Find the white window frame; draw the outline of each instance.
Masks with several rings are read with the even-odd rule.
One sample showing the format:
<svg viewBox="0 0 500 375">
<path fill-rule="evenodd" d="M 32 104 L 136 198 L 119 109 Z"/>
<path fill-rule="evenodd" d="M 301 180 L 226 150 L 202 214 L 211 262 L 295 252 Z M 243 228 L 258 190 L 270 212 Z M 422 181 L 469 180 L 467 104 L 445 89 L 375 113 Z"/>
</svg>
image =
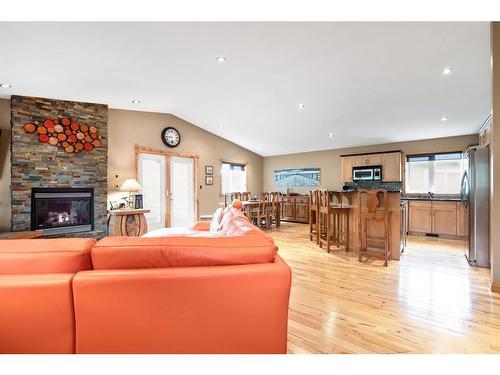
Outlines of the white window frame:
<svg viewBox="0 0 500 375">
<path fill-rule="evenodd" d="M 240 192 L 240 191 L 223 192 L 223 186 L 222 169 L 224 164 L 226 164 L 230 165 L 231 169 L 236 166 L 239 167 L 243 167 L 243 168 L 245 175 L 245 180 L 244 189 L 242 192 L 247 191 L 248 186 L 247 181 L 247 163 L 245 162 L 235 162 L 225 161 L 221 160 L 220 165 L 220 196 L 224 196 L 224 194 L 228 194 L 238 192 Z"/>
<path fill-rule="evenodd" d="M 409 190 L 409 175 L 410 169 L 408 164 L 411 163 L 410 159 L 415 158 L 428 158 L 429 166 L 429 191 L 433 193 L 435 192 L 435 164 L 436 156 L 441 155 L 450 155 L 459 154 L 459 158 L 452 158 L 447 160 L 452 160 L 463 159 L 463 153 L 460 151 L 453 152 L 446 152 L 425 154 L 409 155 L 406 156 L 406 164 L 405 189 L 405 193 L 410 194 L 425 194 L 429 192 L 418 192 Z M 437 193 L 440 194 L 447 194 L 445 193 Z M 448 194 L 454 194 L 453 192 Z"/>
</svg>

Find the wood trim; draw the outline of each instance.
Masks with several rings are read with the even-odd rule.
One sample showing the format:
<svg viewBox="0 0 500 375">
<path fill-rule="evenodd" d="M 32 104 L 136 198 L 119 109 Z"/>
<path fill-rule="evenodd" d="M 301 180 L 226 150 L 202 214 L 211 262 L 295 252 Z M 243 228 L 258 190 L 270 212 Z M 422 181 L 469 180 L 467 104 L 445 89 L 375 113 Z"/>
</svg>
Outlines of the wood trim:
<svg viewBox="0 0 500 375">
<path fill-rule="evenodd" d="M 496 283 L 492 281 L 490 283 L 490 287 L 491 291 L 496 293 L 500 293 L 500 283 Z"/>
<path fill-rule="evenodd" d="M 165 157 L 165 226 L 170 228 L 171 222 L 170 188 L 170 161 L 172 156 L 194 159 L 194 191 L 195 211 L 194 215 L 196 220 L 199 220 L 199 175 L 198 177 L 199 169 L 199 155 L 190 153 L 181 152 L 166 150 L 159 150 L 135 145 L 135 177 L 138 181 L 138 159 L 140 153 L 152 154 L 157 155 L 161 155 Z"/>
<path fill-rule="evenodd" d="M 166 150 L 158 150 L 150 148 L 143 147 L 136 145 L 135 148 L 135 153 L 145 153 L 161 155 L 170 156 L 175 156 L 189 158 L 199 159 L 199 155 L 190 153 L 181 152 Z"/>
</svg>

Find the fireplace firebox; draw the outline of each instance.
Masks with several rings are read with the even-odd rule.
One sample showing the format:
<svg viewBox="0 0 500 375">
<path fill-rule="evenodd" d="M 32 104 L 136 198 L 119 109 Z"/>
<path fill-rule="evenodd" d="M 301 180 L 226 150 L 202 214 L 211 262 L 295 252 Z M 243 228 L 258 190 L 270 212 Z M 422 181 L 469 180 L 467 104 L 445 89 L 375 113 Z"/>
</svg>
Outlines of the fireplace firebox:
<svg viewBox="0 0 500 375">
<path fill-rule="evenodd" d="M 71 233 L 94 231 L 94 188 L 32 188 L 31 209 L 31 230 L 36 230 L 43 229 L 46 235 L 66 234 Z"/>
</svg>

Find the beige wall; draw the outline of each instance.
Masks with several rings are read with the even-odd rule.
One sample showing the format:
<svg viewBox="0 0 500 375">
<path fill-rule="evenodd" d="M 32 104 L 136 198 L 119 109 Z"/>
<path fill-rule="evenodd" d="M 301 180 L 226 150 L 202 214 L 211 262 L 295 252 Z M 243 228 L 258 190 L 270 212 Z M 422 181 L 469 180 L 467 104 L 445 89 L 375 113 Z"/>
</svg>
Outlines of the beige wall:
<svg viewBox="0 0 500 375">
<path fill-rule="evenodd" d="M 0 137 L 0 232 L 5 231 L 10 231 L 10 221 L 11 217 L 10 212 L 10 175 L 11 177 L 10 165 L 10 100 L 0 99 L 0 128 L 2 131 Z"/>
<path fill-rule="evenodd" d="M 199 192 L 199 203 L 200 215 L 213 212 L 221 200 L 220 194 L 220 160 L 248 162 L 247 173 L 248 190 L 256 195 L 262 191 L 262 174 L 263 158 L 235 144 L 221 138 L 175 116 L 167 114 L 110 109 L 108 120 L 109 147 L 108 152 L 108 189 L 111 199 L 119 199 L 123 194 L 116 191 L 115 184 L 120 185 L 127 178 L 135 178 L 135 156 L 134 149 L 135 145 L 161 150 L 167 149 L 160 139 L 162 129 L 167 126 L 174 126 L 180 131 L 182 139 L 181 143 L 175 150 L 181 152 L 193 153 L 199 155 L 199 184 L 202 188 Z M 10 149 L 9 145 L 10 131 L 10 100 L 0 98 L 0 127 L 2 131 L 0 143 L 0 231 L 10 231 Z M 208 186 L 204 184 L 204 165 L 214 165 L 214 185 Z M 117 173 L 119 178 L 114 178 Z"/>
<path fill-rule="evenodd" d="M 493 84 L 492 102 L 492 121 L 490 137 L 490 158 L 491 162 L 490 169 L 490 231 L 491 281 L 495 284 L 500 292 L 500 232 L 498 229 L 500 221 L 500 173 L 494 173 L 496 166 L 500 165 L 500 22 L 493 22 L 491 29 Z"/>
<path fill-rule="evenodd" d="M 469 145 L 478 143 L 478 135 L 467 135 L 465 136 L 444 138 L 428 140 L 405 142 L 350 148 L 302 153 L 268 157 L 264 157 L 264 168 L 263 185 L 264 191 L 269 191 L 276 190 L 273 184 L 274 170 L 282 168 L 290 168 L 317 167 L 321 168 L 321 188 L 336 190 L 341 189 L 343 185 L 341 181 L 341 162 L 340 155 L 347 154 L 377 152 L 396 150 L 400 150 L 407 154 L 411 154 L 441 152 L 462 150 Z M 298 188 L 292 190 L 298 192 L 306 192 L 310 189 L 302 189 Z"/>
<path fill-rule="evenodd" d="M 167 126 L 174 126 L 181 133 L 181 144 L 173 150 L 199 155 L 199 185 L 203 188 L 199 192 L 199 214 L 208 214 L 214 211 L 221 200 L 220 193 L 220 160 L 230 161 L 247 162 L 247 188 L 253 195 L 262 192 L 262 174 L 263 158 L 235 144 L 221 138 L 173 115 L 168 114 L 110 109 L 108 119 L 108 133 L 109 137 L 108 154 L 108 190 L 110 194 L 110 199 L 115 199 L 122 194 L 116 193 L 115 184 L 120 185 L 127 178 L 135 178 L 135 160 L 134 145 L 160 150 L 170 150 L 161 141 L 161 131 Z M 204 184 L 204 165 L 214 165 L 214 185 L 208 186 Z M 114 176 L 119 175 L 118 181 Z"/>
</svg>

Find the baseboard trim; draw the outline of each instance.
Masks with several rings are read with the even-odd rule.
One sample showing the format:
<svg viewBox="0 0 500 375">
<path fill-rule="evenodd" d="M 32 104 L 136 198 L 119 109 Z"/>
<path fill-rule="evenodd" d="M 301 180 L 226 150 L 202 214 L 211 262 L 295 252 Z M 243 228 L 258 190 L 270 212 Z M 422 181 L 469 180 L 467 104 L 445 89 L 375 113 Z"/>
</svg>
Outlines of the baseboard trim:
<svg viewBox="0 0 500 375">
<path fill-rule="evenodd" d="M 496 293 L 500 293 L 500 283 L 491 282 L 490 285 L 490 287 L 491 291 Z"/>
</svg>

